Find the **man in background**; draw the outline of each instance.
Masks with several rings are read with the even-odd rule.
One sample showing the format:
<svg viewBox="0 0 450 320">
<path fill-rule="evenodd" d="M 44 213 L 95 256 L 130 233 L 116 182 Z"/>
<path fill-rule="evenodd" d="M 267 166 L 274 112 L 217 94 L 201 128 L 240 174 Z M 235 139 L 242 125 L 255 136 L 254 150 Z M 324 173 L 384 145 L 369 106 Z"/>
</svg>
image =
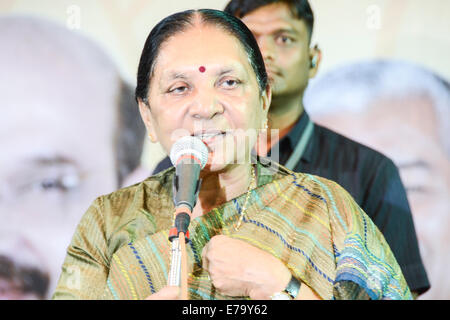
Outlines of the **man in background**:
<svg viewBox="0 0 450 320">
<path fill-rule="evenodd" d="M 122 81 L 115 65 L 103 51 L 88 39 L 52 22 L 25 16 L 5 16 L 0 19 L 0 147 L 0 238 L 0 299 L 44 299 L 50 297 L 58 279 L 67 247 L 81 216 L 97 196 L 114 191 L 121 185 L 128 174 L 139 164 L 145 130 L 134 100 L 134 90 Z"/>
<path fill-rule="evenodd" d="M 427 70 L 413 64 L 399 61 L 380 60 L 355 63 L 337 68 L 314 80 L 305 93 L 305 104 L 313 119 L 320 123 L 388 155 L 398 166 L 404 183 L 414 219 L 421 251 L 432 286 L 430 290 L 420 297 L 426 299 L 450 299 L 450 280 L 447 275 L 450 262 L 450 252 L 448 248 L 450 241 L 450 138 L 450 83 Z M 355 90 L 358 94 L 352 94 Z"/>
</svg>

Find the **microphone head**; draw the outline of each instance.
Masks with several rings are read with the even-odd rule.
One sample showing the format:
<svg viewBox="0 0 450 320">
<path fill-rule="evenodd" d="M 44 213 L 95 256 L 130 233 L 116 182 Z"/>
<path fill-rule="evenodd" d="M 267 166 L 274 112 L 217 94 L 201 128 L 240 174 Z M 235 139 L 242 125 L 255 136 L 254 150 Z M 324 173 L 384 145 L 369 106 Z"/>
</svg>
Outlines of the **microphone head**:
<svg viewBox="0 0 450 320">
<path fill-rule="evenodd" d="M 181 158 L 190 157 L 198 163 L 203 170 L 207 162 L 209 153 L 208 149 L 201 139 L 193 136 L 184 136 L 176 141 L 173 145 L 170 152 L 170 158 L 172 163 L 175 168 Z"/>
</svg>

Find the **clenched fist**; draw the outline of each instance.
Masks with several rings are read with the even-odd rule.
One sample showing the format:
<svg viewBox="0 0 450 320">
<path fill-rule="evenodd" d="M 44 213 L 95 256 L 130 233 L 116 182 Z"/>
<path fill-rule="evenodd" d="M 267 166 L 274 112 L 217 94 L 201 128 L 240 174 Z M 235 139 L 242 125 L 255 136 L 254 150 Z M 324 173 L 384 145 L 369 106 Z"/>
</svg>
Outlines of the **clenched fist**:
<svg viewBox="0 0 450 320">
<path fill-rule="evenodd" d="M 221 293 L 230 296 L 248 296 L 252 299 L 269 299 L 272 294 L 276 292 L 281 291 L 286 287 L 291 277 L 290 271 L 279 259 L 264 251 L 241 240 L 235 239 L 222 235 L 216 235 L 204 247 L 202 253 L 203 267 L 209 274 L 215 288 Z"/>
</svg>

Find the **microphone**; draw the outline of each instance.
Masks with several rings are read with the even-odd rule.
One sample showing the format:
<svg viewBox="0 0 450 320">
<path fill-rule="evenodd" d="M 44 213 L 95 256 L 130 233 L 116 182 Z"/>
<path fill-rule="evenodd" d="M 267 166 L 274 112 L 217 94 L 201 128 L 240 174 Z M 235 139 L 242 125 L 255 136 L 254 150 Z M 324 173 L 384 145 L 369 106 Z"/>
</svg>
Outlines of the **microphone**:
<svg viewBox="0 0 450 320">
<path fill-rule="evenodd" d="M 199 138 L 191 136 L 185 136 L 176 141 L 172 147 L 170 153 L 170 157 L 172 164 L 176 167 L 176 172 L 173 183 L 173 200 L 176 208 L 175 215 L 175 222 L 176 234 L 171 234 L 171 237 L 177 237 L 180 232 L 186 234 L 190 221 L 190 217 L 197 200 L 201 182 L 199 178 L 200 171 L 205 167 L 208 159 L 208 148 Z"/>
<path fill-rule="evenodd" d="M 176 141 L 172 147 L 170 153 L 170 160 L 177 170 L 173 182 L 173 199 L 175 206 L 175 222 L 169 233 L 169 240 L 172 244 L 171 253 L 171 264 L 168 279 L 168 285 L 176 286 L 180 286 L 182 299 L 188 299 L 187 286 L 187 270 L 186 243 L 189 238 L 188 228 L 190 223 L 190 218 L 197 199 L 201 183 L 199 176 L 200 172 L 205 166 L 208 159 L 208 148 L 199 138 L 191 136 L 185 136 Z"/>
</svg>

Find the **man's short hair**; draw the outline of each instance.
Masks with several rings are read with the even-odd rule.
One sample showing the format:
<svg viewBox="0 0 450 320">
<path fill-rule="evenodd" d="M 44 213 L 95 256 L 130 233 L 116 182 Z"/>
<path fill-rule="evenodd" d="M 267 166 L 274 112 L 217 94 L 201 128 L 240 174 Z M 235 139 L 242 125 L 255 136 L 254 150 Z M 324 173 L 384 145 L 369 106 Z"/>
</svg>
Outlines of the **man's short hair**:
<svg viewBox="0 0 450 320">
<path fill-rule="evenodd" d="M 366 112 L 369 107 L 376 108 L 371 102 L 381 98 L 399 98 L 423 95 L 431 100 L 433 108 L 438 124 L 438 130 L 444 150 L 450 155 L 450 139 L 448 139 L 448 133 L 450 129 L 450 85 L 448 81 L 431 71 L 413 63 L 399 60 L 378 59 L 353 63 L 338 67 L 311 80 L 309 85 L 305 92 L 304 101 L 305 107 L 313 117 L 346 112 Z"/>
<path fill-rule="evenodd" d="M 261 7 L 276 3 L 285 3 L 289 6 L 294 17 L 304 21 L 307 25 L 309 37 L 309 41 L 311 41 L 312 34 L 313 30 L 314 20 L 314 15 L 308 0 L 231 0 L 225 7 L 224 11 L 237 17 L 242 18 L 246 15 L 255 10 Z"/>
</svg>

